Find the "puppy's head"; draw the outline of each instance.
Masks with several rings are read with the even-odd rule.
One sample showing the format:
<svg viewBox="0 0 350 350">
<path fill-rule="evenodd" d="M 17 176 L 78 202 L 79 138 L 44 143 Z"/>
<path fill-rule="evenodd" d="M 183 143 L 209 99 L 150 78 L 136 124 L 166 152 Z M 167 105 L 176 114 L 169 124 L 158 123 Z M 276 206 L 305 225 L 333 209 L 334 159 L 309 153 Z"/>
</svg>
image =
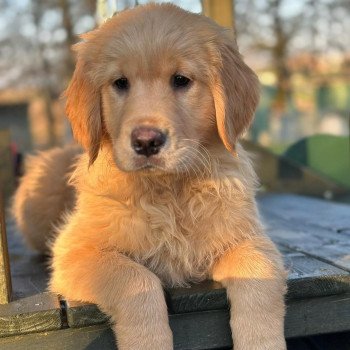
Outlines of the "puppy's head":
<svg viewBox="0 0 350 350">
<path fill-rule="evenodd" d="M 187 12 L 175 6 L 167 4 L 159 5 L 151 4 L 123 12 L 111 19 L 99 28 L 82 36 L 83 42 L 76 45 L 77 63 L 73 78 L 66 92 L 67 100 L 66 111 L 72 125 L 74 136 L 89 151 L 91 164 L 96 159 L 101 145 L 108 143 L 111 147 L 116 165 L 123 171 L 156 170 L 169 173 L 187 171 L 195 165 L 203 165 L 207 147 L 220 142 L 232 153 L 239 137 L 251 122 L 258 100 L 258 82 L 254 73 L 245 65 L 240 56 L 233 37 L 228 30 L 221 28 L 208 18 Z"/>
</svg>

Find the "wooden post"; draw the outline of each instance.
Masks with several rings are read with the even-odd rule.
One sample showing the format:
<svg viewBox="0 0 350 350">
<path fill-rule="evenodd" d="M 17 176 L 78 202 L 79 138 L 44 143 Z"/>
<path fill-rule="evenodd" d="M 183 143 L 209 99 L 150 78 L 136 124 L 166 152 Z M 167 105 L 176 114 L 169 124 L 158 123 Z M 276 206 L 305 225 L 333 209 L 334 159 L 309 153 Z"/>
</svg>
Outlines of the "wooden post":
<svg viewBox="0 0 350 350">
<path fill-rule="evenodd" d="M 4 199 L 4 203 L 6 203 L 13 192 L 15 185 L 15 181 L 14 166 L 12 158 L 11 150 L 10 146 L 11 142 L 11 136 L 9 130 L 0 130 L 0 188 L 1 194 Z"/>
<path fill-rule="evenodd" d="M 9 302 L 11 298 L 11 293 L 12 289 L 11 282 L 11 278 L 9 260 L 6 232 L 4 213 L 2 196 L 0 191 L 0 304 L 5 304 Z"/>
<path fill-rule="evenodd" d="M 221 26 L 234 29 L 234 0 L 202 0 L 203 14 L 210 17 L 217 22 Z"/>
</svg>

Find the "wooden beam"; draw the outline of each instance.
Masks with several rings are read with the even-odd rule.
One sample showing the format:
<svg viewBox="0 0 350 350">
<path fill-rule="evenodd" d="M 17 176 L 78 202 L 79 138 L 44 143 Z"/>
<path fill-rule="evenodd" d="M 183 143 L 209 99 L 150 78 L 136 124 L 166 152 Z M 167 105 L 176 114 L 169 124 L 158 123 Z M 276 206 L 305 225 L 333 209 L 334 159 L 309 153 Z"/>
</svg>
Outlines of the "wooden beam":
<svg viewBox="0 0 350 350">
<path fill-rule="evenodd" d="M 43 292 L 45 293 L 40 293 L 13 301 L 5 305 L 0 305 L 0 338 L 36 332 L 47 332 L 53 330 L 59 330 L 64 326 L 65 320 L 57 295 L 49 292 Z M 1 343 L 0 344 L 0 349 L 3 349 Z M 36 349 L 44 349 L 40 347 Z M 22 349 L 19 346 L 18 349 Z M 28 347 L 27 349 L 32 349 Z"/>
<path fill-rule="evenodd" d="M 234 28 L 234 0 L 202 0 L 203 14 L 213 19 L 220 25 L 224 27 L 230 28 Z"/>
<path fill-rule="evenodd" d="M 9 130 L 0 130 L 0 188 L 1 194 L 5 200 L 5 203 L 7 203 L 15 187 L 15 178 L 14 169 L 10 146 L 11 142 L 11 136 Z"/>
<path fill-rule="evenodd" d="M 313 298 L 302 300 L 290 300 L 287 310 L 285 333 L 287 338 L 303 335 L 325 334 L 349 330 L 349 319 L 350 305 L 348 301 L 350 294 L 344 294 L 342 298 L 335 295 L 319 298 Z M 84 327 L 71 328 L 27 334 L 10 337 L 0 337 L 0 350 L 36 349 L 49 350 L 97 350 L 101 349 L 110 350 L 115 350 L 115 338 L 109 324 L 103 324 Z M 169 316 L 170 325 L 174 335 L 174 350 L 203 349 L 232 349 L 231 331 L 229 325 L 229 313 L 227 309 L 216 310 L 178 314 L 173 314 Z M 325 348 L 330 349 L 341 348 L 329 346 Z M 347 346 L 340 349 L 348 349 Z"/>
<path fill-rule="evenodd" d="M 9 302 L 11 298 L 11 278 L 8 252 L 6 232 L 5 222 L 4 215 L 3 202 L 1 192 L 0 194 L 0 304 L 5 304 Z"/>
</svg>

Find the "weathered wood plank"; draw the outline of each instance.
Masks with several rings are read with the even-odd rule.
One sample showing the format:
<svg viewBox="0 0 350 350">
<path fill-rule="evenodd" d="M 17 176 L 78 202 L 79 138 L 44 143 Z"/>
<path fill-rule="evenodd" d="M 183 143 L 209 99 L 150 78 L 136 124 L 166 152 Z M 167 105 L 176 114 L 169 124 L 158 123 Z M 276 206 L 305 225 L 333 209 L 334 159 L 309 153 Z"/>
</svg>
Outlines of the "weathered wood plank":
<svg viewBox="0 0 350 350">
<path fill-rule="evenodd" d="M 7 350 L 58 350 L 115 350 L 115 339 L 112 331 L 108 325 L 101 325 L 99 326 L 87 327 L 76 329 L 69 328 L 56 331 L 43 332 L 4 338 L 0 338 L 0 350 Z"/>
<path fill-rule="evenodd" d="M 286 194 L 280 195 L 270 194 L 261 196 L 258 201 L 260 205 L 261 210 L 268 215 L 268 213 L 272 213 L 283 219 L 296 223 L 300 223 L 307 226 L 327 229 L 341 235 L 345 235 L 349 240 L 350 236 L 350 206 L 345 204 L 341 204 L 313 198 L 309 197 Z"/>
<path fill-rule="evenodd" d="M 295 300 L 290 303 L 287 312 L 285 329 L 287 338 L 303 335 L 326 334 L 349 329 L 350 305 L 349 300 L 350 294 L 346 294 L 340 299 L 336 296 L 307 299 L 306 303 L 302 300 Z M 228 310 L 215 310 L 203 312 L 169 315 L 170 324 L 174 334 L 174 349 L 178 350 L 213 349 L 227 349 L 232 348 L 231 335 L 228 320 Z M 0 349 L 5 350 L 31 349 L 50 350 L 78 350 L 89 349 L 94 350 L 107 349 L 114 349 L 114 336 L 108 324 L 86 327 L 70 328 L 57 331 L 37 333 L 13 337 L 0 338 Z"/>
<path fill-rule="evenodd" d="M 191 285 L 191 288 L 177 288 L 167 289 L 166 292 L 167 302 L 170 313 L 183 313 L 204 311 L 222 309 L 226 309 L 228 305 L 227 297 L 225 288 L 218 282 L 208 280 L 198 284 Z"/>
<path fill-rule="evenodd" d="M 288 288 L 287 299 L 296 299 L 316 297 L 340 294 L 350 292 L 350 273 L 344 270 L 331 265 L 303 253 L 281 246 L 277 246 L 283 255 L 285 266 L 289 273 L 288 276 Z"/>
<path fill-rule="evenodd" d="M 0 305 L 0 337 L 23 334 L 27 333 L 45 331 L 59 329 L 62 327 L 61 311 L 59 302 L 57 296 L 51 293 L 43 293 L 18 300 L 4 305 Z"/>
<path fill-rule="evenodd" d="M 108 322 L 109 317 L 99 310 L 95 304 L 84 303 L 76 301 L 63 301 L 65 305 L 68 325 L 73 328 L 89 326 L 90 325 L 96 325 Z"/>
<path fill-rule="evenodd" d="M 299 300 L 294 300 L 288 301 L 285 330 L 287 338 L 319 334 L 333 333 L 339 331 L 349 330 L 350 326 L 350 294 L 344 294 L 341 298 L 337 295 Z M 169 315 L 170 324 L 174 335 L 175 349 L 202 349 L 207 348 L 214 349 L 228 347 L 232 346 L 231 339 L 231 332 L 229 326 L 229 313 L 227 309 L 226 309 L 199 312 L 192 312 L 181 314 L 173 314 Z"/>
<path fill-rule="evenodd" d="M 349 236 L 344 232 L 335 232 L 327 228 L 305 225 L 303 221 L 296 219 L 288 219 L 281 217 L 277 209 L 273 213 L 266 204 L 265 206 L 261 204 L 260 208 L 264 219 L 267 232 L 275 242 L 293 249 L 315 257 L 328 263 L 350 272 L 350 260 L 349 256 L 350 248 L 350 241 Z M 312 206 L 308 211 L 312 212 Z M 350 216 L 350 208 L 349 213 Z"/>
<path fill-rule="evenodd" d="M 216 310 L 183 314 L 173 314 L 169 315 L 170 326 L 173 332 L 174 338 L 174 348 L 183 350 L 188 349 L 188 350 L 203 349 L 210 345 L 210 349 L 220 349 L 231 342 L 231 334 L 229 324 L 229 314 L 226 308 L 222 310 Z M 70 302 L 70 307 L 67 313 L 68 324 L 72 328 L 78 328 L 96 323 L 98 324 L 108 322 L 108 318 L 93 305 L 89 304 L 84 305 L 79 303 L 74 303 Z"/>
<path fill-rule="evenodd" d="M 2 194 L 0 188 L 0 304 L 5 304 L 9 302 L 11 298 L 11 294 L 12 290 L 10 269 L 9 260 L 7 239 L 5 222 L 3 206 Z"/>
<path fill-rule="evenodd" d="M 285 328 L 286 337 L 297 337 L 318 334 L 325 334 L 350 330 L 350 294 L 345 294 L 340 297 L 339 295 L 328 296 L 320 298 L 315 298 L 299 300 L 293 300 L 288 303 Z"/>
<path fill-rule="evenodd" d="M 199 312 L 171 315 L 169 317 L 170 326 L 172 330 L 174 339 L 174 350 L 189 350 L 212 349 L 222 349 L 227 347 L 232 348 L 232 339 L 231 330 L 229 324 L 229 314 L 228 310 L 213 310 L 211 311 Z"/>
</svg>

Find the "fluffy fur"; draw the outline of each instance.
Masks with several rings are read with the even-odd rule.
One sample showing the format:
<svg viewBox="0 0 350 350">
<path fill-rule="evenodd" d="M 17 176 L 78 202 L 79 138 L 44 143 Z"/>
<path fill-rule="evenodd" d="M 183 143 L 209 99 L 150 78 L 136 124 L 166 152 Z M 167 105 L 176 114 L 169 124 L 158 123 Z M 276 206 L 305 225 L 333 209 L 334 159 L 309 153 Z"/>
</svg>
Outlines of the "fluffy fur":
<svg viewBox="0 0 350 350">
<path fill-rule="evenodd" d="M 283 331 L 285 275 L 280 255 L 261 227 L 255 202 L 256 177 L 248 156 L 237 141 L 252 119 L 258 100 L 258 82 L 256 76 L 243 62 L 231 33 L 202 16 L 189 13 L 169 4 L 160 5 L 150 4 L 119 14 L 94 31 L 83 36 L 83 42 L 76 46 L 77 64 L 73 78 L 67 90 L 67 112 L 75 137 L 87 151 L 75 164 L 71 148 L 39 156 L 22 181 L 15 198 L 14 212 L 28 241 L 39 250 L 44 250 L 49 221 L 55 225 L 59 217 L 57 209 L 52 211 L 49 203 L 55 188 L 60 194 L 77 191 L 75 206 L 65 218 L 52 245 L 52 271 L 50 289 L 68 298 L 97 303 L 113 319 L 119 350 L 170 350 L 173 346 L 162 286 L 178 286 L 211 278 L 221 282 L 226 287 L 231 306 L 231 324 L 236 350 L 285 350 Z M 166 132 L 167 141 L 160 153 L 148 158 L 135 154 L 130 142 L 131 131 L 141 125 L 155 127 Z M 183 89 L 175 89 L 171 82 L 175 73 L 191 78 L 191 84 Z M 125 76 L 131 84 L 127 91 L 118 91 L 112 82 Z M 72 197 L 63 197 L 58 201 L 60 210 L 72 204 Z M 68 185 L 63 180 L 72 165 L 75 170 Z M 37 211 L 34 222 L 29 220 L 30 210 Z M 32 203 L 25 216 L 22 203 Z M 34 193 L 40 200 L 33 202 L 28 193 Z M 38 180 L 45 173 L 45 181 Z M 68 156 L 59 157 L 58 152 Z"/>
<path fill-rule="evenodd" d="M 49 252 L 49 248 L 48 244 L 55 236 L 55 229 L 63 220 L 62 213 L 70 211 L 73 208 L 75 200 L 75 192 L 73 187 L 68 185 L 68 181 L 75 168 L 74 164 L 78 156 L 83 152 L 79 146 L 68 146 L 62 149 L 60 148 L 55 148 L 49 151 L 41 152 L 35 156 L 27 156 L 25 163 L 25 175 L 22 179 L 19 187 L 16 192 L 12 207 L 12 211 L 16 219 L 17 226 L 23 235 L 28 245 L 33 249 L 45 254 Z"/>
</svg>

